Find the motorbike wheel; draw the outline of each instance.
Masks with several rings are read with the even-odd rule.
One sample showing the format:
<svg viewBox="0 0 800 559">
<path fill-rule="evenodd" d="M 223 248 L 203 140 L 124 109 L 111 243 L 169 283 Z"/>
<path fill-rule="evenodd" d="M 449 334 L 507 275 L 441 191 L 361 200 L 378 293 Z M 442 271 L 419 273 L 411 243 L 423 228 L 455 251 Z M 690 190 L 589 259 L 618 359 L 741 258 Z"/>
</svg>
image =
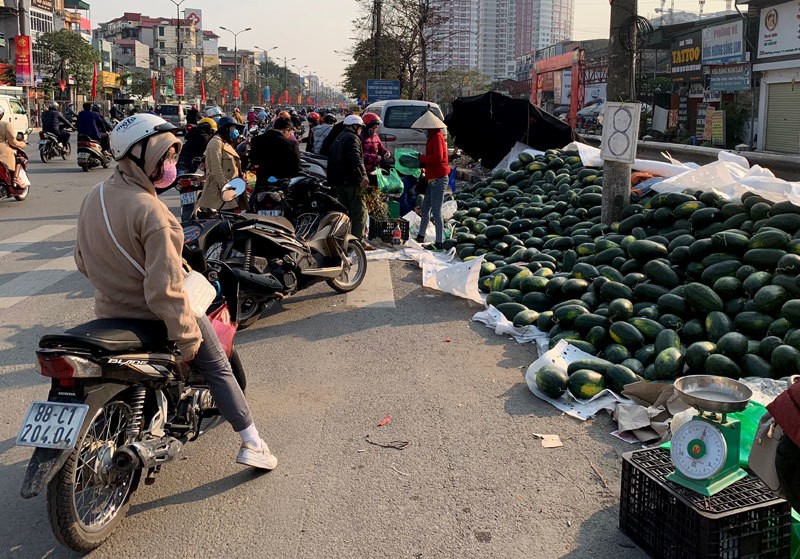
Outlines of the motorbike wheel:
<svg viewBox="0 0 800 559">
<path fill-rule="evenodd" d="M 102 167 L 105 169 L 109 168 L 110 164 L 110 160 L 106 159 L 105 158 L 102 162 Z"/>
<path fill-rule="evenodd" d="M 44 163 L 47 163 L 49 159 L 49 152 L 48 148 L 45 146 L 39 149 L 41 161 Z"/>
<path fill-rule="evenodd" d="M 30 186 L 26 187 L 23 193 L 23 194 L 16 195 L 14 196 L 15 200 L 20 201 L 24 201 L 28 196 L 30 190 Z"/>
<path fill-rule="evenodd" d="M 85 172 L 87 172 L 89 171 L 89 167 L 88 163 L 84 163 L 80 165 L 82 170 Z"/>
<path fill-rule="evenodd" d="M 77 552 L 86 553 L 98 547 L 113 533 L 125 516 L 130 505 L 130 498 L 138 483 L 141 472 L 140 468 L 124 474 L 110 467 L 113 455 L 117 448 L 127 443 L 127 428 L 132 418 L 130 407 L 124 402 L 116 400 L 105 403 L 95 414 L 86 432 L 76 445 L 62 468 L 48 485 L 47 500 L 50 523 L 56 538 L 64 545 Z"/>
<path fill-rule="evenodd" d="M 251 296 L 241 295 L 238 303 L 237 316 L 238 326 L 240 330 L 242 330 L 250 326 L 258 320 L 263 309 L 263 304 L 253 297 Z"/>
<path fill-rule="evenodd" d="M 366 254 L 360 242 L 356 241 L 351 241 L 348 246 L 346 257 L 349 264 L 348 268 L 337 278 L 328 280 L 327 283 L 331 288 L 340 293 L 346 293 L 354 290 L 361 284 L 366 274 L 367 262 Z"/>
</svg>

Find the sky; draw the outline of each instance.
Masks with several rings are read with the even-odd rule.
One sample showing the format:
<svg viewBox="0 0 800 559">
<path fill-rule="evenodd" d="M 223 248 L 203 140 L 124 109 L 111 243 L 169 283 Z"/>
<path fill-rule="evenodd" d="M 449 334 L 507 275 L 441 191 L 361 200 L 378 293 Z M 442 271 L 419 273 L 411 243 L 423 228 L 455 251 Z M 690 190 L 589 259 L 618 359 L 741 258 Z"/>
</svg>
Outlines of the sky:
<svg viewBox="0 0 800 559">
<path fill-rule="evenodd" d="M 344 53 L 352 46 L 352 21 L 357 14 L 355 0 L 185 0 L 181 8 L 197 8 L 203 10 L 203 28 L 212 30 L 222 37 L 219 44 L 233 48 L 232 35 L 219 29 L 220 25 L 235 31 L 251 26 L 252 30 L 239 35 L 238 46 L 246 48 L 260 47 L 264 49 L 279 47 L 270 53 L 271 58 L 279 57 L 296 58 L 291 64 L 298 73 L 313 73 L 320 76 L 326 84 L 335 86 L 341 83 L 343 71 L 348 62 Z M 574 40 L 608 37 L 610 0 L 575 0 Z M 139 12 L 152 17 L 175 17 L 176 9 L 172 0 L 137 0 L 128 11 Z M 119 6 L 124 3 L 111 0 L 88 0 L 92 8 L 90 13 L 93 27 L 99 23 L 121 16 L 125 9 Z M 653 11 L 661 6 L 660 0 L 639 0 L 639 14 L 646 17 L 655 15 Z M 705 13 L 724 10 L 724 0 L 706 0 Z M 699 3 L 686 0 L 676 0 L 675 8 L 697 12 Z M 302 72 L 296 69 L 306 67 Z"/>
</svg>

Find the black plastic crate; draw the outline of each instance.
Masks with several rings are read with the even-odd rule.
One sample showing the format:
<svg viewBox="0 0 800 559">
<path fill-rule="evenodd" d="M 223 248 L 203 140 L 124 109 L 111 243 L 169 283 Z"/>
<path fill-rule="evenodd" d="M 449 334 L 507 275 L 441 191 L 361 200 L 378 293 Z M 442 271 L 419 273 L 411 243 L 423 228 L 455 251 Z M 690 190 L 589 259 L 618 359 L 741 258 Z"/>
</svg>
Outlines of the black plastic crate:
<svg viewBox="0 0 800 559">
<path fill-rule="evenodd" d="M 376 219 L 370 216 L 369 223 L 369 239 L 379 238 L 384 242 L 391 243 L 392 237 L 392 233 L 398 223 L 399 225 L 403 241 L 409 240 L 409 222 L 401 218 L 395 219 Z"/>
<path fill-rule="evenodd" d="M 709 498 L 665 479 L 673 470 L 668 449 L 652 448 L 623 455 L 620 507 L 620 529 L 650 555 L 659 559 L 746 559 L 789 558 L 791 549 L 791 512 L 789 504 L 775 495 L 757 476 L 751 474 Z"/>
</svg>

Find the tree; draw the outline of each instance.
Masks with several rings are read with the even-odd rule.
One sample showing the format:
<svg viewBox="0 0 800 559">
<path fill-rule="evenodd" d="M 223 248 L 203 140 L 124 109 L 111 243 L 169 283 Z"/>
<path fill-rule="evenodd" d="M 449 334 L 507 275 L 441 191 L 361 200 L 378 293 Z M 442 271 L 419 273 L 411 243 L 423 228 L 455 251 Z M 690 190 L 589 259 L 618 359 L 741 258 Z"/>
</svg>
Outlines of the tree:
<svg viewBox="0 0 800 559">
<path fill-rule="evenodd" d="M 374 78 L 374 72 L 375 44 L 371 39 L 363 39 L 352 50 L 352 61 L 346 68 L 344 74 L 345 78 L 343 88 L 351 97 L 358 98 L 366 91 L 367 81 Z M 393 37 L 387 35 L 382 40 L 383 45 L 381 50 L 380 73 L 382 79 L 397 80 L 401 82 L 401 90 L 405 90 L 407 85 L 407 76 L 404 72 L 400 59 L 395 55 L 399 46 Z"/>
<path fill-rule="evenodd" d="M 152 93 L 152 82 L 150 77 L 140 72 L 129 72 L 131 73 L 121 74 L 119 80 L 121 85 L 128 91 L 130 95 L 136 96 L 141 98 L 150 96 Z"/>
<path fill-rule="evenodd" d="M 489 91 L 491 83 L 489 78 L 477 70 L 465 70 L 453 68 L 440 72 L 431 73 L 428 80 L 429 98 L 441 106 L 445 113 L 449 112 L 448 108 L 456 98 L 465 95 L 475 95 Z"/>
<path fill-rule="evenodd" d="M 100 60 L 98 54 L 87 41 L 79 35 L 63 29 L 56 32 L 45 33 L 38 38 L 37 45 L 42 52 L 49 55 L 49 62 L 43 65 L 46 74 L 43 81 L 46 89 L 53 90 L 61 80 L 66 81 L 70 75 L 75 78 L 77 91 L 87 94 L 90 92 L 93 68 L 94 64 Z"/>
</svg>

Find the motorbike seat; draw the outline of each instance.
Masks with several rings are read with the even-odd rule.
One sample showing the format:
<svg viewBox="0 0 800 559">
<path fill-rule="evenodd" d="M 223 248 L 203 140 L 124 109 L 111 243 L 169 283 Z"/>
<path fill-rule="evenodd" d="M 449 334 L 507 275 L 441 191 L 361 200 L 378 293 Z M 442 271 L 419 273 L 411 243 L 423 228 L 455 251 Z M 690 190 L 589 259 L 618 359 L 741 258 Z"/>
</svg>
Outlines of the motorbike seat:
<svg viewBox="0 0 800 559">
<path fill-rule="evenodd" d="M 62 334 L 45 335 L 40 339 L 39 347 L 48 349 L 64 347 L 73 348 L 80 348 L 102 353 L 120 353 L 139 350 L 163 351 L 167 350 L 168 342 L 168 336 L 165 324 L 158 320 L 124 319 L 99 319 L 88 322 L 67 330 Z"/>
<path fill-rule="evenodd" d="M 277 216 L 266 216 L 255 214 L 244 214 L 244 218 L 257 220 L 259 223 L 263 223 L 275 227 L 280 228 L 290 233 L 295 234 L 295 228 L 289 220 L 283 217 Z"/>
</svg>

